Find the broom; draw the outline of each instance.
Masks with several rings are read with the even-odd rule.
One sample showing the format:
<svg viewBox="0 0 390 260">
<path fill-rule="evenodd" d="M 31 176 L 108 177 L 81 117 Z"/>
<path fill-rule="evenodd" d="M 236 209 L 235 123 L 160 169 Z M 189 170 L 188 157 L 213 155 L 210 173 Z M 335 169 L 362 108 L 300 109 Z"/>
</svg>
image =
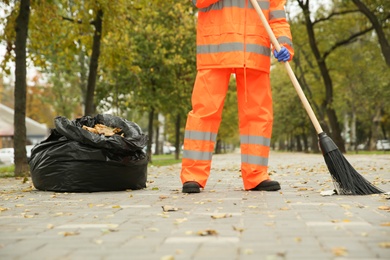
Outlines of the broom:
<svg viewBox="0 0 390 260">
<path fill-rule="evenodd" d="M 333 180 L 337 194 L 348 195 L 363 195 L 383 193 L 384 192 L 373 185 L 357 172 L 345 158 L 333 141 L 322 129 L 296 77 L 290 66 L 289 62 L 284 62 L 285 67 L 290 78 L 304 107 L 310 118 L 315 128 L 318 135 L 319 144 L 329 171 Z M 281 48 L 259 5 L 256 0 L 250 0 L 261 20 L 268 34 L 275 49 L 279 52 Z"/>
</svg>

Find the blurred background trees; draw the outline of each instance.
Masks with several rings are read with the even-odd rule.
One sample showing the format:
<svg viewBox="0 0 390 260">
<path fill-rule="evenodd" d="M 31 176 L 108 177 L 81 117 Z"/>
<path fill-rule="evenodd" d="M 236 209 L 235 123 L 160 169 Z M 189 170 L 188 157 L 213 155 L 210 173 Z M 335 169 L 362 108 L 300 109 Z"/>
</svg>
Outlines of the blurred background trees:
<svg viewBox="0 0 390 260">
<path fill-rule="evenodd" d="M 110 113 L 137 122 L 149 136 L 148 153 L 163 153 L 165 144 L 176 148 L 168 150 L 179 158 L 186 116 L 190 108 L 190 98 L 196 71 L 196 10 L 190 1 L 132 1 L 86 0 L 78 1 L 56 0 L 45 1 L 33 0 L 13 1 L 7 0 L 0 3 L 2 9 L 0 42 L 4 49 L 1 66 L 0 102 L 14 109 L 21 117 L 25 115 L 52 127 L 54 117 L 60 115 L 72 119 L 84 115 L 93 115 L 97 113 Z M 389 139 L 390 123 L 390 53 L 390 0 L 336 0 L 330 1 L 288 0 L 286 8 L 291 27 L 296 54 L 291 64 L 324 130 L 330 135 L 342 151 L 356 151 L 358 146 L 373 149 L 377 139 Z M 273 90 L 275 119 L 272 143 L 274 149 L 318 152 L 316 134 L 282 66 L 273 61 L 271 76 Z M 15 70 L 16 52 L 19 40 L 16 27 L 21 5 L 25 1 L 30 4 L 30 9 L 26 47 L 26 68 L 35 68 L 35 72 L 28 78 L 26 92 L 16 83 Z M 224 152 L 239 145 L 234 76 L 232 78 L 215 152 Z M 25 103 L 25 108 L 16 106 L 17 102 Z"/>
</svg>

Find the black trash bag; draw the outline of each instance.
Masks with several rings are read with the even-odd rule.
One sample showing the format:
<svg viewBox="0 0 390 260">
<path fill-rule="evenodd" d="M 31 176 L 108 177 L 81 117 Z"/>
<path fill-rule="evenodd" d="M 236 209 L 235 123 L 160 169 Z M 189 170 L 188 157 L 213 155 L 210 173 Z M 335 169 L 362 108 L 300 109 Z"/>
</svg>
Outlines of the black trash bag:
<svg viewBox="0 0 390 260">
<path fill-rule="evenodd" d="M 146 187 L 148 157 L 142 149 L 146 146 L 147 138 L 137 124 L 111 115 L 98 115 L 94 117 L 87 116 L 71 121 L 63 117 L 55 117 L 56 128 L 52 130 L 48 138 L 35 146 L 32 150 L 29 162 L 32 180 L 35 187 L 40 190 L 63 192 L 82 192 L 115 191 L 130 189 L 141 189 Z M 82 128 L 83 124 L 93 128 L 95 124 L 101 124 L 111 127 L 121 128 L 124 136 L 116 135 L 108 137 L 92 133 Z"/>
</svg>

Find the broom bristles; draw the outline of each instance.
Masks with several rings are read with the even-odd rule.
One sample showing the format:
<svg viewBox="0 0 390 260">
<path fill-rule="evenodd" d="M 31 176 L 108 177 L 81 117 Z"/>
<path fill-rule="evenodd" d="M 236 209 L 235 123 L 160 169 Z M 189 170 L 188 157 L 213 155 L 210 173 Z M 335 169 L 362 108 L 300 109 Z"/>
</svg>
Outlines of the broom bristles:
<svg viewBox="0 0 390 260">
<path fill-rule="evenodd" d="M 326 164 L 334 182 L 335 187 L 338 194 L 343 195 L 362 195 L 377 194 L 384 192 L 373 185 L 356 171 L 346 159 L 331 139 L 324 133 L 319 133 L 319 142 L 321 149 L 323 153 Z"/>
<path fill-rule="evenodd" d="M 362 195 L 377 194 L 384 192 L 373 185 L 355 170 L 351 165 L 345 158 L 341 152 L 337 149 L 327 153 L 324 157 L 328 168 L 333 179 L 336 190 L 338 194 L 343 195 Z"/>
</svg>

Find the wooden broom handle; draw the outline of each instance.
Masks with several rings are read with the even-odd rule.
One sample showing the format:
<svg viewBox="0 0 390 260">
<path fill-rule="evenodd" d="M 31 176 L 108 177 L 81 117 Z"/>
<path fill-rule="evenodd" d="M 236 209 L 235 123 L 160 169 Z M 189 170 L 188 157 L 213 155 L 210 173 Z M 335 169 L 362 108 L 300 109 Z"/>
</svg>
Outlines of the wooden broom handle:
<svg viewBox="0 0 390 260">
<path fill-rule="evenodd" d="M 316 130 L 317 134 L 319 134 L 323 132 L 323 131 L 318 120 L 315 115 L 312 108 L 309 103 L 296 77 L 289 63 L 290 62 L 284 62 L 285 67 L 290 78 L 302 103 L 312 122 Z M 278 52 L 280 51 L 281 47 L 275 36 L 264 15 L 257 1 L 258 0 L 250 0 L 255 9 L 259 16 L 269 36 L 273 45 Z"/>
</svg>

